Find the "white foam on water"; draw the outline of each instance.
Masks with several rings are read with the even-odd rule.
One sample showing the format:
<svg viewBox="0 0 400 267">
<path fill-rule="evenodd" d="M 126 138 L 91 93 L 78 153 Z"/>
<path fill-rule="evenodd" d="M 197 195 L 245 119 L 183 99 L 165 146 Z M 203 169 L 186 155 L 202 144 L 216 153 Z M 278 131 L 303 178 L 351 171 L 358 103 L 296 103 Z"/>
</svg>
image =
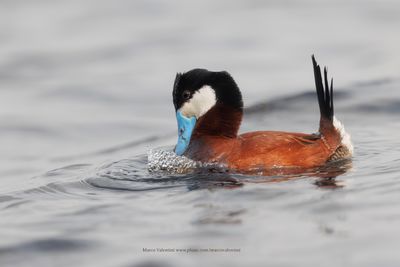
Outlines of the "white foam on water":
<svg viewBox="0 0 400 267">
<path fill-rule="evenodd" d="M 183 156 L 179 156 L 172 151 L 158 150 L 149 150 L 148 153 L 148 169 L 150 172 L 165 171 L 173 173 L 180 173 L 178 174 L 192 172 L 193 170 L 202 166 L 202 162 L 197 162 Z"/>
<path fill-rule="evenodd" d="M 148 171 L 151 172 L 164 171 L 172 173 L 182 174 L 186 173 L 190 173 L 201 168 L 209 168 L 218 167 L 218 165 L 209 163 L 204 163 L 197 161 L 192 160 L 184 156 L 179 156 L 172 151 L 167 151 L 159 149 L 153 149 L 148 151 Z"/>
</svg>

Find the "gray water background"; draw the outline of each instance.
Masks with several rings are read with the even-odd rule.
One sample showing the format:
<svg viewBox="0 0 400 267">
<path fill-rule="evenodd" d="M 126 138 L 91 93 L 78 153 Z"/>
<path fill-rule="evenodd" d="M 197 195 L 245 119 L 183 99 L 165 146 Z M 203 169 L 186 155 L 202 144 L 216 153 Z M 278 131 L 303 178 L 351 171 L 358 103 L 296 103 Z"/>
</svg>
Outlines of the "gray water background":
<svg viewBox="0 0 400 267">
<path fill-rule="evenodd" d="M 157 1 L 41 0 L 35 1 L 1 0 L 0 8 L 0 266 L 399 266 L 400 260 L 398 250 L 400 243 L 400 150 L 399 146 L 400 116 L 400 1 Z M 321 65 L 328 65 L 330 75 L 334 76 L 336 114 L 352 135 L 356 150 L 351 169 L 330 183 L 312 175 L 288 179 L 235 176 L 243 185 L 230 184 L 217 175 L 178 175 L 147 172 L 147 150 L 157 148 L 170 149 L 176 141 L 176 125 L 171 95 L 174 73 L 198 67 L 230 71 L 242 90 L 247 111 L 241 132 L 263 129 L 316 132 L 319 113 L 315 96 L 310 56 L 313 52 Z M 240 248 L 239 253 L 145 253 L 142 248 Z"/>
</svg>

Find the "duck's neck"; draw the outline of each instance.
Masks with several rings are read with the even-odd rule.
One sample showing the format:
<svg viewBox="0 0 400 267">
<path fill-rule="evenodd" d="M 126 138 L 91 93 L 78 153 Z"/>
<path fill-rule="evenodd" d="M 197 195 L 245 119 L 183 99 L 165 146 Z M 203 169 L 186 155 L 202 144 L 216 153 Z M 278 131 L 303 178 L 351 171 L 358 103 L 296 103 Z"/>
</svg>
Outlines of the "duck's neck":
<svg viewBox="0 0 400 267">
<path fill-rule="evenodd" d="M 202 136 L 216 136 L 232 138 L 236 138 L 239 130 L 243 115 L 243 110 L 231 107 L 221 104 L 217 104 L 211 109 L 203 116 L 199 119 L 194 130 L 193 135 L 193 139 L 196 139 Z"/>
</svg>

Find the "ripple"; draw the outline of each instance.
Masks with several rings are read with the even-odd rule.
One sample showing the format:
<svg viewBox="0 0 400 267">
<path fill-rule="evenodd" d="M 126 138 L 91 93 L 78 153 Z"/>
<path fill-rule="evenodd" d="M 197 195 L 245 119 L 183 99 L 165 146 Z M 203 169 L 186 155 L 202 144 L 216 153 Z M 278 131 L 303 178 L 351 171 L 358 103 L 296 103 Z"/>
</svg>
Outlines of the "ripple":
<svg viewBox="0 0 400 267">
<path fill-rule="evenodd" d="M 125 159 L 108 164 L 99 169 L 95 175 L 85 179 L 86 183 L 97 188 L 126 191 L 139 191 L 158 190 L 176 188 L 183 188 L 191 190 L 203 188 L 218 187 L 240 186 L 242 184 L 236 179 L 227 174 L 221 173 L 211 173 L 210 170 L 204 169 L 204 165 L 192 161 L 182 157 L 178 158 L 175 154 L 175 160 L 168 162 L 167 157 L 161 160 L 163 163 L 159 165 L 154 165 L 148 169 L 150 163 L 144 160 L 145 156 L 143 155 L 132 159 Z M 169 152 L 157 152 L 158 155 L 168 155 L 168 160 L 171 155 Z M 159 157 L 150 164 L 161 163 Z"/>
<path fill-rule="evenodd" d="M 275 183 L 311 177 L 317 177 L 318 179 L 315 183 L 318 187 L 334 189 L 343 187 L 343 183 L 337 183 L 335 178 L 351 169 L 352 165 L 351 161 L 345 161 L 332 163 L 322 167 L 309 169 L 295 168 L 279 168 L 264 170 L 254 170 L 244 173 L 236 173 L 229 170 L 220 165 L 210 164 L 205 164 L 177 155 L 173 152 L 158 149 L 149 151 L 146 161 L 146 155 L 138 156 L 134 158 L 117 161 L 104 165 L 100 168 L 91 176 L 84 179 L 84 182 L 91 186 L 102 189 L 125 191 L 141 191 L 174 189 L 179 190 L 192 190 L 216 188 L 238 188 L 247 183 Z"/>
<path fill-rule="evenodd" d="M 47 252 L 66 251 L 74 251 L 91 246 L 88 242 L 79 240 L 60 239 L 54 238 L 49 239 L 37 240 L 16 245 L 12 247 L 0 248 L 0 255 L 11 253 L 21 253 L 34 252 L 43 251 Z"/>
</svg>

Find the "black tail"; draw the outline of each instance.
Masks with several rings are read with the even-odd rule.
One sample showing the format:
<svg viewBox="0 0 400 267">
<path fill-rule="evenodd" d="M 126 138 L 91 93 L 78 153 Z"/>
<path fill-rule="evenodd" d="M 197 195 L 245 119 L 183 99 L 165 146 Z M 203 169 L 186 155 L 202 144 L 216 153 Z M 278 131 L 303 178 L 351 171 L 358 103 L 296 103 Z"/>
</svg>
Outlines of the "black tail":
<svg viewBox="0 0 400 267">
<path fill-rule="evenodd" d="M 320 67 L 317 63 L 313 54 L 312 57 L 314 72 L 315 82 L 318 99 L 321 116 L 321 119 L 328 119 L 329 121 L 333 121 L 334 112 L 333 99 L 333 80 L 331 78 L 330 89 L 328 85 L 327 72 L 327 67 L 324 68 L 324 78 L 325 88 L 322 80 L 322 76 Z"/>
</svg>

